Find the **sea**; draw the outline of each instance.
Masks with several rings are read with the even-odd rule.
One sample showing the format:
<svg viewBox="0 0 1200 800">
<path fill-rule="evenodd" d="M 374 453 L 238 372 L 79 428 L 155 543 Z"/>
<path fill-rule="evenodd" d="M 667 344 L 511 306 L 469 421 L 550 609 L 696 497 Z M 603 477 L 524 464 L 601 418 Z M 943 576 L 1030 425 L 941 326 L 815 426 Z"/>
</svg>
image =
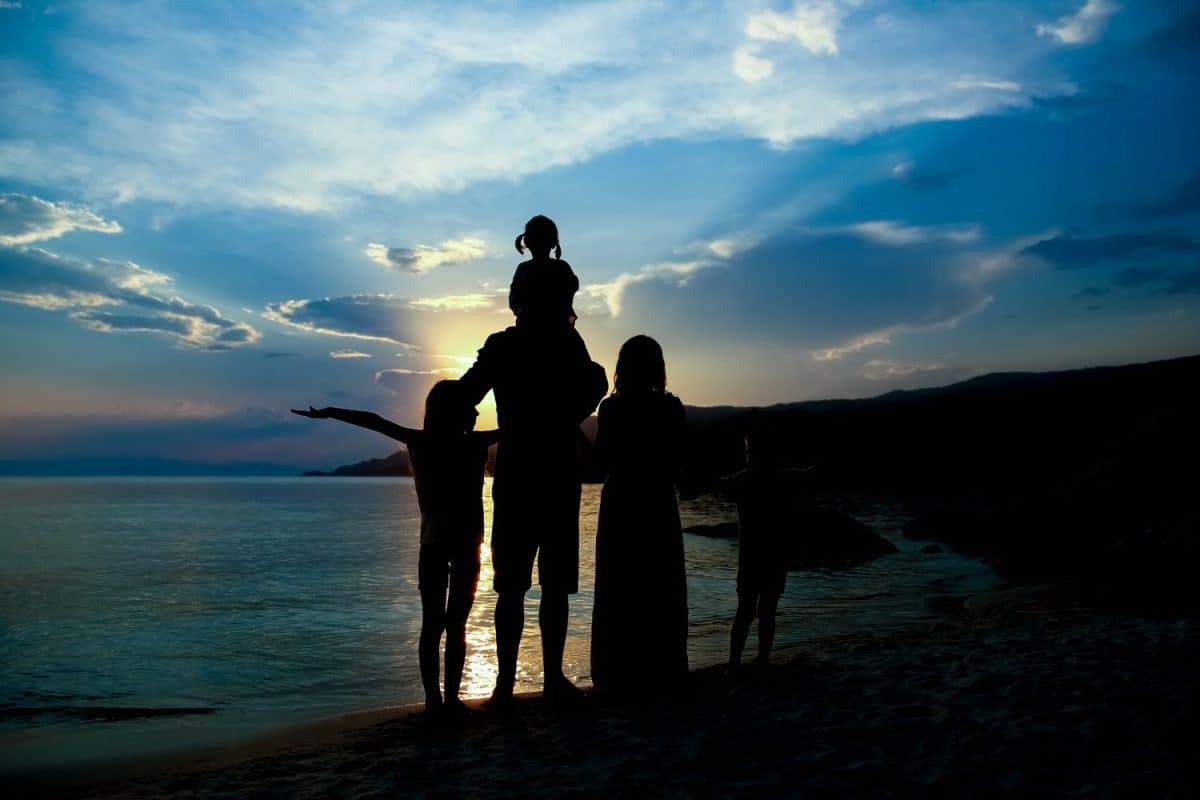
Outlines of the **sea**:
<svg viewBox="0 0 1200 800">
<path fill-rule="evenodd" d="M 417 581 L 419 512 L 412 480 L 403 478 L 195 477 L 0 478 L 0 771 L 19 771 L 231 742 L 292 724 L 367 708 L 422 701 L 416 647 L 421 618 Z M 999 582 L 987 565 L 951 552 L 929 553 L 900 533 L 907 516 L 896 502 L 859 500 L 851 507 L 854 515 L 897 545 L 900 551 L 851 569 L 793 572 L 779 607 L 777 646 L 819 650 L 933 620 L 941 598 L 987 590 Z M 736 542 L 684 534 L 690 615 L 689 656 L 693 669 L 724 662 L 735 603 Z M 571 601 L 564 671 L 581 686 L 589 685 L 589 632 L 593 597 L 594 543 L 600 486 L 584 486 L 581 514 L 581 588 Z M 484 545 L 479 594 L 469 619 L 464 691 L 470 698 L 489 695 L 495 679 L 491 557 Z M 519 669 L 519 691 L 541 688 L 536 584 L 529 594 Z M 737 519 L 732 504 L 709 497 L 681 503 L 684 526 Z M 490 485 L 484 491 L 487 523 L 491 516 Z M 753 630 L 746 656 L 756 651 Z"/>
</svg>

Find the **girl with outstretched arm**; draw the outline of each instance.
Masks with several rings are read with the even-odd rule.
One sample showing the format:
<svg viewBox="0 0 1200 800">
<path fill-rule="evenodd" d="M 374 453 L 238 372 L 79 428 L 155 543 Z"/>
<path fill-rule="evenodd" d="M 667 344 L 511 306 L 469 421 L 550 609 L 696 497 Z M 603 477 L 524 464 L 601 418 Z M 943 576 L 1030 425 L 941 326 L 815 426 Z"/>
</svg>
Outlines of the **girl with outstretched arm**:
<svg viewBox="0 0 1200 800">
<path fill-rule="evenodd" d="M 475 597 L 480 568 L 480 552 L 484 523 L 482 496 L 484 472 L 490 446 L 498 441 L 499 431 L 473 431 L 478 412 L 464 397 L 457 381 L 444 380 L 436 384 L 427 396 L 423 429 L 406 428 L 370 412 L 338 408 L 296 410 L 292 413 L 316 419 L 335 419 L 382 433 L 408 446 L 421 515 L 420 550 L 418 573 L 422 610 L 422 624 L 419 643 L 419 660 L 427 711 L 462 711 L 465 707 L 458 697 L 465 660 L 465 626 Z M 439 646 L 443 631 L 446 635 L 444 698 L 439 686 Z"/>
</svg>

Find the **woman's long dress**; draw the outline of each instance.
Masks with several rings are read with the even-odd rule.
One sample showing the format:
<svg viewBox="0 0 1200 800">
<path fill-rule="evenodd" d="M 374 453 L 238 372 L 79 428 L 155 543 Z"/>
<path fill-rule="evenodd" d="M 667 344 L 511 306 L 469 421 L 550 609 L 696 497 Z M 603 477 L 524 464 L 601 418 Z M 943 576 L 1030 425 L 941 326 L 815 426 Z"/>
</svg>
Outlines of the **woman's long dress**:
<svg viewBox="0 0 1200 800">
<path fill-rule="evenodd" d="M 675 488 L 683 443 L 685 418 L 682 403 L 671 394 L 647 393 L 639 396 L 613 395 L 600 404 L 596 447 L 610 474 L 603 489 L 596 540 L 596 571 L 591 653 L 592 678 L 597 689 L 627 693 L 659 693 L 679 688 L 687 674 L 687 593 L 681 527 Z"/>
</svg>

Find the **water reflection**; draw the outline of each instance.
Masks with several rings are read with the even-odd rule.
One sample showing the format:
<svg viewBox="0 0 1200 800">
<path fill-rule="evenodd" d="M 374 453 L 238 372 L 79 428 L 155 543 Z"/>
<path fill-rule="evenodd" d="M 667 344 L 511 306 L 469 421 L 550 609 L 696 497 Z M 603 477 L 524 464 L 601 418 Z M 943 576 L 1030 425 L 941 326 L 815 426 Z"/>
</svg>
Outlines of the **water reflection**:
<svg viewBox="0 0 1200 800">
<path fill-rule="evenodd" d="M 216 707 L 221 713 L 186 723 L 199 726 L 242 720 L 285 721 L 383 704 L 417 702 L 422 696 L 415 648 L 421 619 L 417 577 L 419 514 L 411 481 L 391 479 L 293 479 L 0 479 L 0 682 L 0 705 L 15 707 L 109 704 Z M 895 507 L 860 506 L 857 515 L 896 544 L 901 551 L 851 570 L 792 573 L 780 608 L 778 644 L 823 647 L 840 637 L 891 630 L 931 615 L 924 599 L 952 584 L 984 586 L 992 574 L 977 562 L 949 553 L 928 555 L 898 533 L 905 518 Z M 690 610 L 689 655 L 693 668 L 722 662 L 734 607 L 735 542 L 684 536 Z M 563 671 L 574 680 L 587 685 L 594 570 L 594 546 L 600 486 L 585 486 L 581 502 L 580 592 L 572 598 Z M 488 696 L 496 680 L 492 555 L 484 544 L 478 597 L 468 621 L 464 695 Z M 521 691 L 542 688 L 537 582 L 528 595 L 518 677 Z M 732 505 L 710 499 L 680 507 L 685 524 L 734 519 Z M 42 719 L 0 724 L 0 750 L 5 727 L 56 724 Z M 489 480 L 484 504 L 488 528 L 493 517 Z"/>
</svg>

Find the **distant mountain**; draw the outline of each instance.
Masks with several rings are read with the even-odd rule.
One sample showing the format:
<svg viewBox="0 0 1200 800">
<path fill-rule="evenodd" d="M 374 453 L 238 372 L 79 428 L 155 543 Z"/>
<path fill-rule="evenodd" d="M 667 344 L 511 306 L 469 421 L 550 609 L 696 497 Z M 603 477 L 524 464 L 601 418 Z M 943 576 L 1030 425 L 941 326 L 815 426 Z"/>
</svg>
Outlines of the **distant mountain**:
<svg viewBox="0 0 1200 800">
<path fill-rule="evenodd" d="M 83 458 L 29 459 L 0 460 L 0 476 L 62 476 L 66 477 L 85 476 L 272 476 L 294 475 L 294 466 L 265 463 L 209 463 L 157 458 L 115 457 L 88 457 Z"/>
<path fill-rule="evenodd" d="M 313 477 L 400 477 L 412 475 L 412 468 L 410 459 L 406 450 L 402 449 L 384 458 L 377 458 L 338 467 L 329 472 L 317 471 L 307 471 L 302 475 Z"/>
<path fill-rule="evenodd" d="M 736 470 L 743 461 L 743 434 L 750 424 L 768 429 L 790 461 L 817 466 L 826 488 L 928 495 L 1027 490 L 1057 482 L 1088 465 L 1112 458 L 1165 463 L 1183 442 L 1195 442 L 1200 398 L 1200 355 L 1166 361 L 1055 372 L 993 373 L 946 386 L 886 393 L 872 398 L 785 403 L 766 407 L 686 407 L 689 431 L 683 482 L 703 487 L 716 476 Z M 403 448 L 387 458 L 370 460 L 311 475 L 362 476 L 411 475 L 411 465 Z M 591 416 L 582 426 L 589 439 L 594 439 L 596 420 Z M 584 474 L 594 481 L 602 477 L 594 465 L 586 464 Z"/>
<path fill-rule="evenodd" d="M 742 458 L 744 432 L 751 424 L 766 428 L 791 461 L 816 465 L 831 487 L 932 494 L 1031 488 L 1058 482 L 1085 466 L 1114 459 L 1155 469 L 1183 455 L 1187 443 L 1196 444 L 1200 404 L 1200 355 L 1166 361 L 1045 373 L 994 373 L 943 387 L 893 392 L 867 399 L 811 401 L 756 409 L 731 407 L 687 409 L 692 432 L 685 460 L 687 474 L 698 481 L 736 468 Z"/>
</svg>

